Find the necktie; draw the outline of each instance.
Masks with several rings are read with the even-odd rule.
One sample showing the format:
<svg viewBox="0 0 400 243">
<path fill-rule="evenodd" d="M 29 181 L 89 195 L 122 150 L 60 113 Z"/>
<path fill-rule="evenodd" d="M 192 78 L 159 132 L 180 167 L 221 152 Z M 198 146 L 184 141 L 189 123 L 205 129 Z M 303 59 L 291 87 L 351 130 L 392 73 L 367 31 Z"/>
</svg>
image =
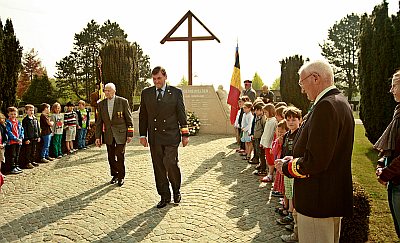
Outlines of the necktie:
<svg viewBox="0 0 400 243">
<path fill-rule="evenodd" d="M 161 101 L 162 97 L 162 89 L 160 88 L 156 90 L 158 91 L 157 100 L 158 102 Z"/>
</svg>

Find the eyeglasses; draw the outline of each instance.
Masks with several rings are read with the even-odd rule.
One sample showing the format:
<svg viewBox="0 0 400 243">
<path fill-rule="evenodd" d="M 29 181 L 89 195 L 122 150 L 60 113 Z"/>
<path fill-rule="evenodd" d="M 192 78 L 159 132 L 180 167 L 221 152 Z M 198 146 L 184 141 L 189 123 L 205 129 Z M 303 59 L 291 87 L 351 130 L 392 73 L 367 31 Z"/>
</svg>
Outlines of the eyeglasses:
<svg viewBox="0 0 400 243">
<path fill-rule="evenodd" d="M 303 79 L 302 79 L 298 81 L 298 85 L 302 87 L 303 86 L 303 82 L 311 76 L 315 75 L 319 75 L 316 73 L 312 73 L 310 74 Z"/>
</svg>

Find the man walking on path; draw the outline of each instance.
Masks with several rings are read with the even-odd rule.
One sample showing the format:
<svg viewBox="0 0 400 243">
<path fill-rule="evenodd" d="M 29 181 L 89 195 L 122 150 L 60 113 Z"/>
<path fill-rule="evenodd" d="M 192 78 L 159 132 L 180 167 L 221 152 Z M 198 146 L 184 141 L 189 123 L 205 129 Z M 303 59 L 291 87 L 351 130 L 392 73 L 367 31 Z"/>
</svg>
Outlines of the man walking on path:
<svg viewBox="0 0 400 243">
<path fill-rule="evenodd" d="M 181 183 L 181 173 L 178 164 L 178 148 L 182 136 L 182 145 L 185 146 L 189 143 L 189 133 L 182 91 L 175 87 L 166 84 L 167 75 L 164 68 L 157 66 L 152 71 L 154 86 L 142 90 L 139 118 L 140 143 L 146 147 L 150 144 L 150 149 L 154 172 L 157 191 L 161 198 L 160 202 L 157 204 L 157 208 L 164 208 L 171 200 L 171 193 L 168 185 L 171 184 L 174 202 L 179 203 L 181 199 L 180 189 Z"/>
<path fill-rule="evenodd" d="M 108 159 L 110 166 L 111 174 L 112 178 L 110 183 L 113 184 L 117 182 L 120 187 L 124 184 L 125 170 L 125 166 L 124 162 L 125 158 L 125 149 L 126 143 L 128 143 L 132 140 L 133 134 L 133 127 L 132 116 L 128 101 L 125 98 L 115 95 L 116 91 L 116 86 L 112 83 L 107 83 L 104 90 L 106 98 L 98 104 L 98 116 L 96 122 L 96 138 L 95 143 L 99 148 L 102 144 L 101 138 L 103 133 L 104 132 L 104 142 L 107 146 Z M 104 131 L 103 130 L 104 125 Z"/>
</svg>

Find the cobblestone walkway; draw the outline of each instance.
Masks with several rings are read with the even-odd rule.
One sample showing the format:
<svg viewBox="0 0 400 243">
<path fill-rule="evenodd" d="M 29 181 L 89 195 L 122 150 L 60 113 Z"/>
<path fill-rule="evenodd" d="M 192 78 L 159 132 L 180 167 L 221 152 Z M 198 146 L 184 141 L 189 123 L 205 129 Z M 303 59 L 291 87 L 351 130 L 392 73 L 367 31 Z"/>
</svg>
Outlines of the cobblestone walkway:
<svg viewBox="0 0 400 243">
<path fill-rule="evenodd" d="M 278 199 L 269 197 L 271 185 L 259 184 L 259 178 L 251 174 L 254 168 L 243 161 L 235 151 L 234 138 L 222 136 L 202 135 L 191 138 L 190 145 L 180 149 L 180 165 L 183 173 L 182 190 L 182 201 L 178 206 L 171 204 L 161 210 L 154 207 L 160 199 L 156 192 L 149 149 L 139 146 L 136 138 L 126 149 L 126 159 L 127 173 L 125 183 L 122 187 L 108 184 L 110 179 L 105 146 L 101 148 L 92 148 L 47 164 L 41 164 L 37 169 L 25 170 L 23 174 L 6 176 L 6 182 L 0 194 L 0 242 L 183 242 L 281 242 L 279 235 L 288 233 L 282 227 L 277 225 L 275 221 L 278 217 L 274 211 Z"/>
</svg>

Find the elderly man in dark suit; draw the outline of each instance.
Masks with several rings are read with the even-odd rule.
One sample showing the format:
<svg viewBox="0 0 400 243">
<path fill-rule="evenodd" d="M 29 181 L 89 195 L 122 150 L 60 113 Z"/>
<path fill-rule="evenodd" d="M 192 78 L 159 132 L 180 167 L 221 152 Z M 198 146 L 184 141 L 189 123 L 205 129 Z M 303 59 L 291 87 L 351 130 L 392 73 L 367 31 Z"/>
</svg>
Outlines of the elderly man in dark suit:
<svg viewBox="0 0 400 243">
<path fill-rule="evenodd" d="M 180 189 L 181 183 L 181 176 L 180 169 L 178 165 L 178 147 L 181 140 L 184 147 L 189 143 L 189 133 L 182 91 L 175 87 L 166 84 L 167 75 L 164 68 L 157 66 L 152 71 L 154 86 L 142 90 L 139 118 L 140 143 L 146 147 L 150 144 L 150 149 L 155 177 L 156 187 L 161 199 L 156 208 L 164 208 L 171 200 L 171 193 L 168 185 L 171 184 L 174 202 L 179 203 L 181 199 Z"/>
<path fill-rule="evenodd" d="M 124 184 L 125 173 L 124 156 L 126 143 L 131 142 L 133 135 L 133 129 L 132 114 L 127 99 L 116 95 L 116 86 L 112 83 L 107 83 L 105 86 L 104 91 L 106 98 L 98 104 L 98 114 L 96 123 L 95 143 L 99 148 L 102 144 L 101 138 L 104 131 L 104 142 L 107 146 L 108 159 L 110 166 L 111 174 L 112 178 L 110 183 L 113 184 L 117 182 L 120 187 Z"/>
<path fill-rule="evenodd" d="M 351 216 L 353 207 L 352 192 L 351 158 L 354 138 L 354 118 L 348 101 L 334 85 L 334 74 L 331 66 L 326 61 L 313 61 L 302 66 L 299 71 L 300 77 L 299 84 L 303 92 L 307 94 L 309 100 L 314 101 L 313 105 L 304 120 L 295 138 L 294 143 L 293 157 L 286 157 L 275 162 L 278 171 L 282 171 L 286 176 L 294 178 L 294 206 L 297 212 L 299 242 L 339 242 L 341 218 L 345 216 Z"/>
</svg>

